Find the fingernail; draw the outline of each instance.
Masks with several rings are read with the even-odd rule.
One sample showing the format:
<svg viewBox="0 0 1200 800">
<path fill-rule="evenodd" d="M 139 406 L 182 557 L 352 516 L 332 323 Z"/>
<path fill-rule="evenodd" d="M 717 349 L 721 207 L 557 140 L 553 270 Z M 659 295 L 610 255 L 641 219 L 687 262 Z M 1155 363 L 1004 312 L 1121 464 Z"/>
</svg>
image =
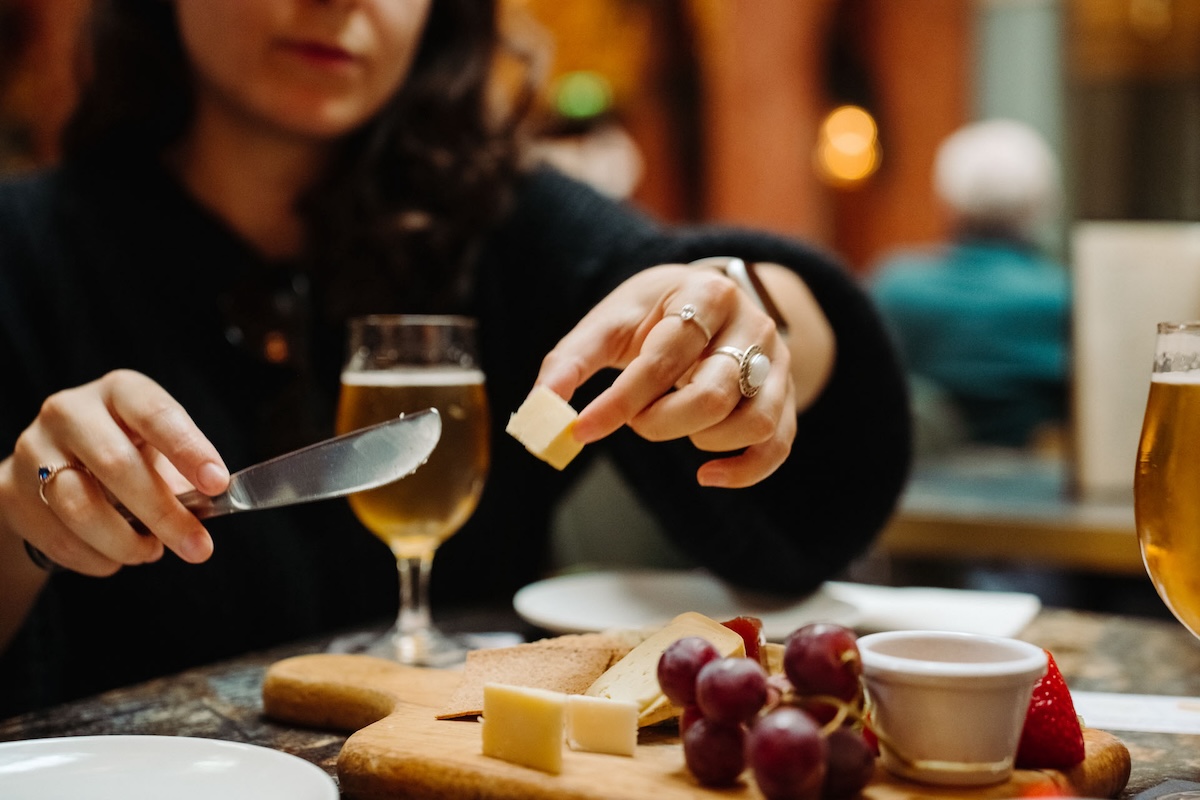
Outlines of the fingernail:
<svg viewBox="0 0 1200 800">
<path fill-rule="evenodd" d="M 213 548 L 211 537 L 205 531 L 190 535 L 182 541 L 180 556 L 190 563 L 199 563 L 205 560 L 211 555 Z"/>
<path fill-rule="evenodd" d="M 228 470 L 219 463 L 210 461 L 203 464 L 198 470 L 197 477 L 199 484 L 198 488 L 209 494 L 215 494 L 225 490 L 229 479 Z"/>
</svg>

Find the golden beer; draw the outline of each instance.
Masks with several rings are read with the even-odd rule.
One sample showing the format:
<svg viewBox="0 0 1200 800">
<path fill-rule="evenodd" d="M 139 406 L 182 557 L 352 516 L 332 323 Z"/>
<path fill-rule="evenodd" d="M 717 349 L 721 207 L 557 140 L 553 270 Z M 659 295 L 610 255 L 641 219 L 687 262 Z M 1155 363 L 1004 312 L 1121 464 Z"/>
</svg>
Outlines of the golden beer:
<svg viewBox="0 0 1200 800">
<path fill-rule="evenodd" d="M 442 417 L 442 436 L 427 462 L 411 475 L 382 487 L 350 496 L 349 502 L 361 521 L 399 557 L 430 556 L 441 542 L 453 534 L 473 513 L 484 486 L 490 459 L 489 418 L 483 372 L 449 365 L 344 372 L 337 419 L 338 433 L 349 431 L 429 407 L 437 408 Z"/>
<path fill-rule="evenodd" d="M 1147 570 L 1158 593 L 1171 611 L 1193 634 L 1200 636 L 1200 371 L 1154 373 L 1152 379 L 1138 451 L 1135 479 L 1135 515 L 1139 541 Z"/>
</svg>

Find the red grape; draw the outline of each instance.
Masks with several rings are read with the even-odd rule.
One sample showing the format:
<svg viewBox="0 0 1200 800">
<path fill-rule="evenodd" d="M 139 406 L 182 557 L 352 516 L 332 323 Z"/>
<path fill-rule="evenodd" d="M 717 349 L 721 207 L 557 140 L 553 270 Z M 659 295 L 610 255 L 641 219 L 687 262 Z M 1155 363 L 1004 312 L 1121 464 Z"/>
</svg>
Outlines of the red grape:
<svg viewBox="0 0 1200 800">
<path fill-rule="evenodd" d="M 811 623 L 796 630 L 786 639 L 784 657 L 784 671 L 798 694 L 826 694 L 848 701 L 854 700 L 859 694 L 861 663 L 855 634 L 852 630 L 832 623 Z"/>
<path fill-rule="evenodd" d="M 696 679 L 696 702 L 704 716 L 717 722 L 734 723 L 746 721 L 755 716 L 762 708 L 767 699 L 767 674 L 756 661 L 742 657 L 729 657 L 712 661 L 702 667 Z"/>
<path fill-rule="evenodd" d="M 833 702 L 821 700 L 816 695 L 802 695 L 793 699 L 792 703 L 807 713 L 823 726 L 831 722 L 837 715 L 840 707 Z"/>
<path fill-rule="evenodd" d="M 758 719 L 750 729 L 746 739 L 746 761 L 753 770 L 756 782 L 763 795 L 769 800 L 811 800 L 818 797 L 825 778 L 828 746 L 819 726 L 808 714 L 792 706 L 781 706 Z"/>
<path fill-rule="evenodd" d="M 703 714 L 697 706 L 693 705 L 689 705 L 682 708 L 678 722 L 680 735 L 684 735 L 692 723 L 699 719 L 703 719 Z"/>
<path fill-rule="evenodd" d="M 827 735 L 828 753 L 826 774 L 822 796 L 828 800 L 857 796 L 870 780 L 874 773 L 875 757 L 870 746 L 861 734 L 848 727 L 839 727 Z"/>
<path fill-rule="evenodd" d="M 683 736 L 683 748 L 686 765 L 700 783 L 707 786 L 728 786 L 734 783 L 745 767 L 745 728 L 740 724 L 725 724 L 701 717 L 690 723 Z"/>
<path fill-rule="evenodd" d="M 676 706 L 681 708 L 696 703 L 696 676 L 703 666 L 719 657 L 719 653 L 715 646 L 704 638 L 696 636 L 688 636 L 675 641 L 664 650 L 657 665 L 657 678 L 664 695 Z"/>
<path fill-rule="evenodd" d="M 678 640 L 665 650 L 658 664 L 658 681 L 666 697 L 682 709 L 679 724 L 686 765 L 701 785 L 717 787 L 734 785 L 748 766 L 765 800 L 847 800 L 860 794 L 874 775 L 876 754 L 866 735 L 848 724 L 826 732 L 840 708 L 847 708 L 847 719 L 862 721 L 861 660 L 853 630 L 830 623 L 813 623 L 793 631 L 784 645 L 783 675 L 772 675 L 754 658 L 720 657 L 712 645 L 697 636 Z"/>
</svg>

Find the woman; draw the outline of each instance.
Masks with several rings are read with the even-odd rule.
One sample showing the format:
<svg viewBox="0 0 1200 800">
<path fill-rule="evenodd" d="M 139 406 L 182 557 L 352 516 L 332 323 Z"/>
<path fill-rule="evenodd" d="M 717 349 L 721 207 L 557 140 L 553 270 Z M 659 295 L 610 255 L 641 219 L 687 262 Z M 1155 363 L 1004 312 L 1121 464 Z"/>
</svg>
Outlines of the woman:
<svg viewBox="0 0 1200 800">
<path fill-rule="evenodd" d="M 252 649 L 388 616 L 396 599 L 393 561 L 339 501 L 231 517 L 203 526 L 173 499 L 184 488 L 220 493 L 233 470 L 330 434 L 347 316 L 370 311 L 463 312 L 479 317 L 496 441 L 488 487 L 473 519 L 439 551 L 435 601 L 508 602 L 514 589 L 540 575 L 550 508 L 589 456 L 608 451 L 685 552 L 739 585 L 795 594 L 809 591 L 864 549 L 890 512 L 908 465 L 908 435 L 903 383 L 876 316 L 852 280 L 823 256 L 794 242 L 741 230 L 667 230 L 548 170 L 519 168 L 511 125 L 497 127 L 488 110 L 487 72 L 497 45 L 493 4 L 474 0 L 111 0 L 98 9 L 91 78 L 66 137 L 66 163 L 57 170 L 0 188 L 0 349 L 7 378 L 0 400 L 0 426 L 13 451 L 0 464 L 0 642 L 7 711 L 73 697 Z M 537 382 L 582 408 L 575 436 L 593 444 L 564 474 L 551 470 L 502 434 L 505 420 Z M 786 340 L 751 294 L 717 271 L 686 264 L 716 254 L 763 262 L 763 279 L 791 329 Z M 772 364 L 757 395 L 742 396 L 738 362 L 712 350 L 760 344 Z M 114 498 L 147 523 L 153 535 L 139 538 L 111 506 Z M 27 542 L 67 569 L 49 576 L 25 558 Z"/>
</svg>

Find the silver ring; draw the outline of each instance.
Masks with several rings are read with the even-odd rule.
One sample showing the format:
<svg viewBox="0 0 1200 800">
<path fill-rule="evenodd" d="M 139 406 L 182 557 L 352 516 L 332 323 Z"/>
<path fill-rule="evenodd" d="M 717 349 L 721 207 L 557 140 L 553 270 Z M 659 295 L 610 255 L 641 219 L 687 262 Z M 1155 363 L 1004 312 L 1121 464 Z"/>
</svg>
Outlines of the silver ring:
<svg viewBox="0 0 1200 800">
<path fill-rule="evenodd" d="M 47 487 L 56 476 L 63 471 L 76 470 L 88 475 L 92 474 L 87 468 L 78 462 L 69 462 L 58 465 L 43 465 L 38 467 L 37 472 L 37 478 L 39 482 L 39 496 L 44 504 L 49 505 L 45 492 Z"/>
<path fill-rule="evenodd" d="M 700 319 L 697 315 L 697 309 L 695 305 L 689 303 L 682 306 L 678 311 L 668 314 L 668 316 L 679 316 L 685 323 L 690 321 L 696 325 L 704 335 L 706 343 L 711 340 L 712 334 L 710 330 Z"/>
<path fill-rule="evenodd" d="M 770 370 L 771 362 L 759 345 L 752 345 L 744 351 L 731 346 L 725 346 L 714 349 L 713 354 L 727 355 L 738 361 L 739 367 L 739 388 L 744 398 L 752 398 L 759 392 L 765 382 Z"/>
</svg>

